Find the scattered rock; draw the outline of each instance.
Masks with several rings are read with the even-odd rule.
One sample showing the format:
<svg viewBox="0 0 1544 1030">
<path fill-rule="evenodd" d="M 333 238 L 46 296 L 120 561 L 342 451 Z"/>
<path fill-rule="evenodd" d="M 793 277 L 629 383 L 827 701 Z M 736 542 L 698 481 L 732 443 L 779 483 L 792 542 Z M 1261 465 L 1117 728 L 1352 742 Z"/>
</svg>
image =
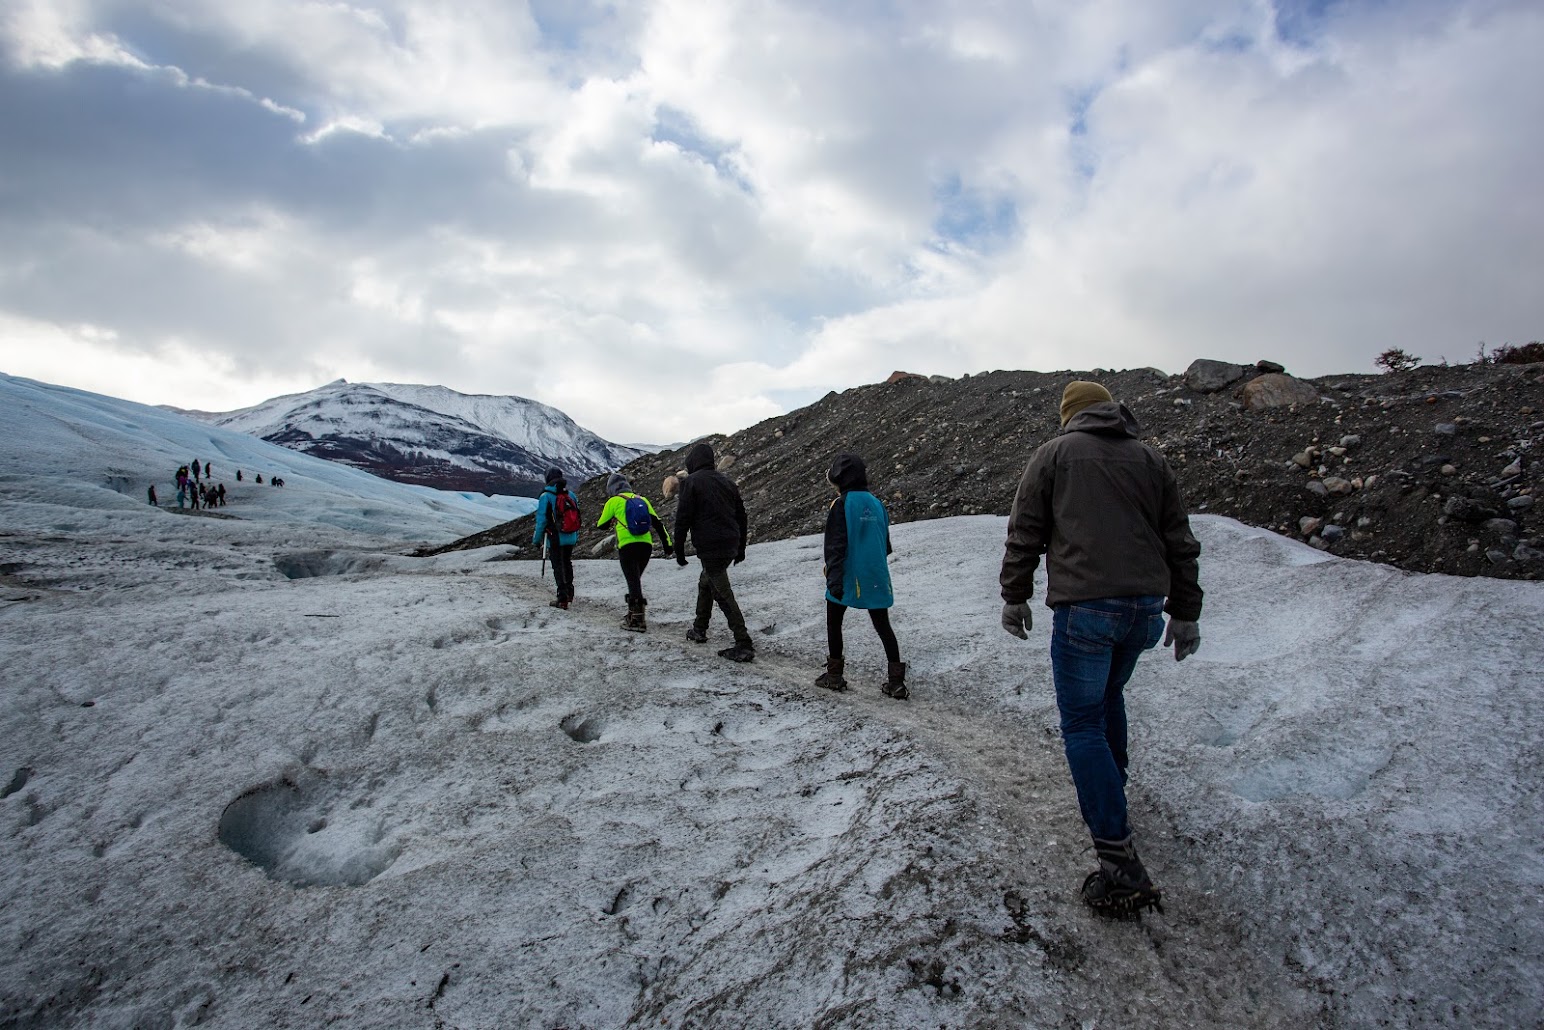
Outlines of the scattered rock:
<svg viewBox="0 0 1544 1030">
<path fill-rule="evenodd" d="M 1285 373 L 1285 366 L 1276 362 L 1262 359 L 1256 363 L 1255 367 L 1263 374 L 1278 374 Z"/>
<path fill-rule="evenodd" d="M 1523 512 L 1534 506 L 1534 500 L 1533 496 L 1524 494 L 1509 499 L 1506 503 L 1508 508 L 1515 512 Z"/>
<path fill-rule="evenodd" d="M 1443 510 L 1445 515 L 1465 522 L 1480 523 L 1500 516 L 1500 506 L 1485 498 L 1467 496 L 1454 494 L 1448 497 L 1444 503 Z"/>
<path fill-rule="evenodd" d="M 1433 428 L 1433 432 L 1438 435 L 1445 436 L 1454 436 L 1457 432 L 1457 425 L 1452 423 L 1438 423 Z"/>
<path fill-rule="evenodd" d="M 1316 403 L 1319 398 L 1318 388 L 1311 383 L 1280 373 L 1272 373 L 1259 376 L 1245 384 L 1241 392 L 1241 400 L 1247 410 L 1258 411 L 1290 406 Z"/>
<path fill-rule="evenodd" d="M 1518 526 L 1514 520 L 1496 517 L 1488 519 L 1483 522 L 1481 528 L 1499 537 L 1510 537 L 1515 536 Z"/>
<path fill-rule="evenodd" d="M 1184 383 L 1191 390 L 1205 394 L 1220 392 L 1249 376 L 1255 374 L 1255 370 L 1249 366 L 1208 359 L 1196 359 L 1187 369 L 1183 376 Z"/>
<path fill-rule="evenodd" d="M 1328 494 L 1342 496 L 1352 493 L 1354 488 L 1351 482 L 1339 477 L 1327 477 L 1322 481 L 1324 487 Z"/>
<path fill-rule="evenodd" d="M 1333 524 L 1326 524 L 1321 528 L 1320 533 L 1321 537 L 1326 541 L 1330 543 L 1336 542 L 1342 538 L 1344 534 L 1344 530 L 1341 526 Z"/>
</svg>

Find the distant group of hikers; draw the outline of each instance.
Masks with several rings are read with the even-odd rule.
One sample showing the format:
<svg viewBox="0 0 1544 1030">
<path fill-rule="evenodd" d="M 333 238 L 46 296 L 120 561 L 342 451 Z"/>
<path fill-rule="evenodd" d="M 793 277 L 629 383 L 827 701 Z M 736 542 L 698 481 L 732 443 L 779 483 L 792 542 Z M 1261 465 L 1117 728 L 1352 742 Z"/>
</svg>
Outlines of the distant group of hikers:
<svg viewBox="0 0 1544 1030">
<path fill-rule="evenodd" d="M 176 501 L 178 509 L 200 510 L 227 506 L 227 492 L 224 483 L 215 484 L 212 479 L 212 463 L 202 463 L 196 458 L 189 463 L 181 466 L 175 471 L 174 480 L 177 488 Z M 159 500 L 154 483 L 147 486 L 148 505 L 159 507 Z M 285 484 L 281 477 L 271 477 L 270 483 L 277 488 Z M 234 476 L 239 483 L 243 480 L 243 470 L 237 469 Z M 259 472 L 254 479 L 257 484 L 263 484 L 263 477 Z"/>
<path fill-rule="evenodd" d="M 1140 441 L 1137 418 L 1100 384 L 1080 381 L 1067 385 L 1060 403 L 1061 434 L 1037 448 L 1023 472 L 1012 507 L 1000 577 L 1003 630 L 1027 640 L 1035 575 L 1043 555 L 1047 566 L 1047 606 L 1053 610 L 1050 657 L 1065 754 L 1099 864 L 1080 889 L 1084 902 L 1101 914 L 1124 916 L 1160 905 L 1161 897 L 1136 852 L 1125 796 L 1129 741 L 1123 691 L 1142 653 L 1163 641 L 1180 661 L 1197 651 L 1203 593 L 1198 578 L 1200 546 L 1191 532 L 1174 473 L 1162 454 Z M 695 616 L 685 638 L 703 644 L 716 602 L 735 640 L 717 654 L 736 663 L 754 661 L 754 646 L 729 581 L 728 569 L 745 560 L 749 523 L 739 489 L 716 466 L 712 447 L 700 442 L 687 451 L 684 478 L 670 476 L 661 484 L 666 496 L 678 494 L 673 536 L 650 503 L 620 473 L 610 474 L 598 527 L 614 525 L 627 590 L 623 630 L 646 632 L 642 578 L 658 534 L 665 556 L 686 567 L 685 541 L 689 536 L 700 564 Z M 866 609 L 889 662 L 882 692 L 900 701 L 909 697 L 906 670 L 888 614 L 895 601 L 887 562 L 892 550 L 886 506 L 869 490 L 866 464 L 857 454 L 839 453 L 826 476 L 837 493 L 828 510 L 824 536 L 827 660 L 815 686 L 845 691 L 842 627 L 847 608 Z M 532 543 L 542 543 L 553 565 L 557 608 L 567 609 L 574 598 L 572 553 L 581 527 L 579 506 L 559 468 L 550 468 L 538 503 Z"/>
</svg>

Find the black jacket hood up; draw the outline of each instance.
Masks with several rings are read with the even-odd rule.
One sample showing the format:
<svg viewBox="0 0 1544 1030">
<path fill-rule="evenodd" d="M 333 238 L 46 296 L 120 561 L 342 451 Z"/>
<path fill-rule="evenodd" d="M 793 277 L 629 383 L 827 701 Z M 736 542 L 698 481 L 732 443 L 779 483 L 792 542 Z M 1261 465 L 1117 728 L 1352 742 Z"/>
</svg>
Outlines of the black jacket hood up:
<svg viewBox="0 0 1544 1030">
<path fill-rule="evenodd" d="M 859 455 L 848 453 L 840 453 L 836 457 L 828 475 L 829 481 L 843 492 L 855 491 L 869 491 L 866 464 Z"/>
<path fill-rule="evenodd" d="M 715 467 L 715 455 L 711 446 L 706 443 L 699 442 L 688 451 L 685 461 L 685 470 L 690 474 L 705 469 L 711 469 Z"/>
</svg>

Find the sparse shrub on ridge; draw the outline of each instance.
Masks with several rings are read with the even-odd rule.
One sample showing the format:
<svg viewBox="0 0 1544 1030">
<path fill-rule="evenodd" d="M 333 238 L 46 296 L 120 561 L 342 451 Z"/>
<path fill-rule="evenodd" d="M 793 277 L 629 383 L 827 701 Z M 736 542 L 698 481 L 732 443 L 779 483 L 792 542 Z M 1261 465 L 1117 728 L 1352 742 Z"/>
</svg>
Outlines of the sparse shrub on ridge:
<svg viewBox="0 0 1544 1030">
<path fill-rule="evenodd" d="M 1502 345 L 1496 348 L 1489 356 L 1489 362 L 1497 364 L 1526 364 L 1544 362 L 1544 342 L 1535 341 L 1521 346 Z"/>
<path fill-rule="evenodd" d="M 1381 353 L 1374 361 L 1375 365 L 1390 372 L 1400 372 L 1412 370 L 1420 364 L 1421 358 L 1409 354 L 1401 348 L 1390 348 Z"/>
</svg>

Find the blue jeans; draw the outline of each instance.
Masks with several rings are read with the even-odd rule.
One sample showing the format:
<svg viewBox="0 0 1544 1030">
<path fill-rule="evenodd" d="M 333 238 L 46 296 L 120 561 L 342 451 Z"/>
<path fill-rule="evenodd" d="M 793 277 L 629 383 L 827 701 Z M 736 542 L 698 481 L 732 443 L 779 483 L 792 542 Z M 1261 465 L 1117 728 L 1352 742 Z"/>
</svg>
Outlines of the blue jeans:
<svg viewBox="0 0 1544 1030">
<path fill-rule="evenodd" d="M 1138 596 L 1081 601 L 1054 608 L 1051 644 L 1052 669 L 1065 751 L 1084 820 L 1095 838 L 1118 841 L 1130 835 L 1124 789 L 1128 759 L 1128 730 L 1123 691 L 1142 652 L 1156 646 L 1164 631 L 1163 596 Z"/>
</svg>

